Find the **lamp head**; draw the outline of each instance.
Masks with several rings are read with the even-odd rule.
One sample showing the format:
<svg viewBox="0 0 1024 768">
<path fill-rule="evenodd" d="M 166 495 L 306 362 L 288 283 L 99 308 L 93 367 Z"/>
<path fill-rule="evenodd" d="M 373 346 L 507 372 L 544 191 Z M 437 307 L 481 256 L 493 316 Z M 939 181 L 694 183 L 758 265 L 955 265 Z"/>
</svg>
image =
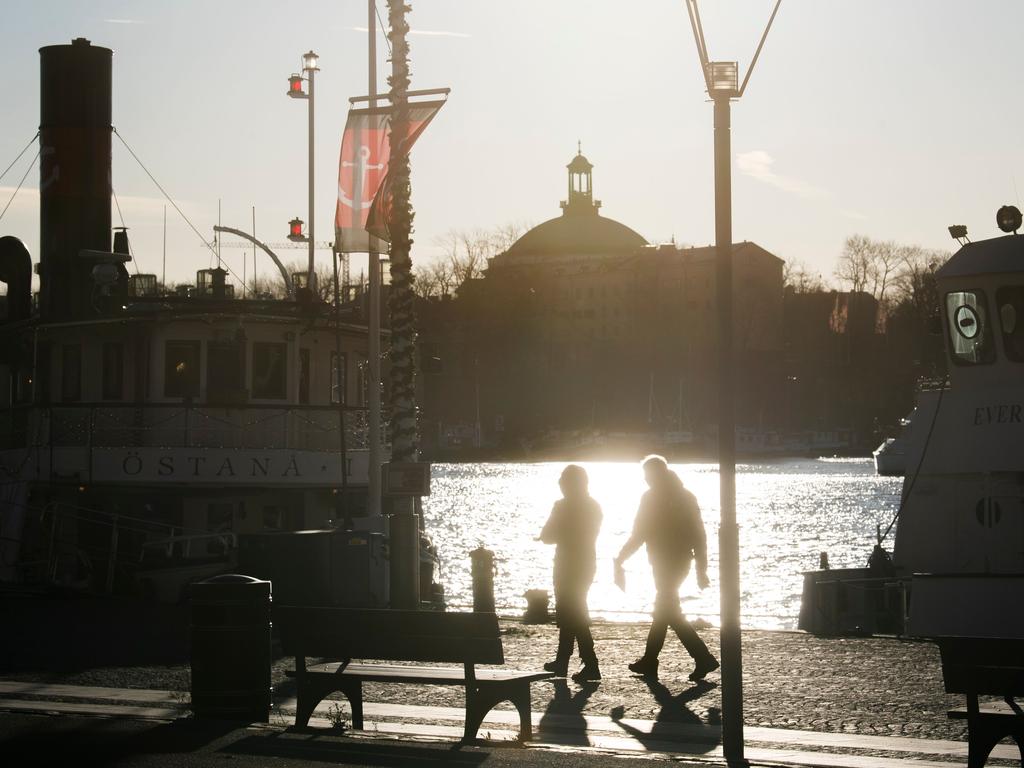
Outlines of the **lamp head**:
<svg viewBox="0 0 1024 768">
<path fill-rule="evenodd" d="M 297 74 L 293 74 L 288 78 L 289 83 L 287 95 L 292 98 L 307 98 L 307 94 L 303 91 L 303 78 Z"/>
<path fill-rule="evenodd" d="M 1022 224 L 1022 216 L 1021 211 L 1016 207 L 1011 205 L 1001 206 L 997 213 L 997 223 L 1001 231 L 1008 233 L 1013 232 L 1015 234 Z"/>
<path fill-rule="evenodd" d="M 303 69 L 305 71 L 319 71 L 317 66 L 319 57 L 311 50 L 302 55 Z"/>
</svg>

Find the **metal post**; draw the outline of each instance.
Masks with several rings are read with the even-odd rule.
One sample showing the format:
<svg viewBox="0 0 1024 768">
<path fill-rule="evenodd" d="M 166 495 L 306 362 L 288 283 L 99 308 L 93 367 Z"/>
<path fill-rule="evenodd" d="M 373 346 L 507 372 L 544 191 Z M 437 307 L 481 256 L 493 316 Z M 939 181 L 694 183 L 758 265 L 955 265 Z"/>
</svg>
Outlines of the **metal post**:
<svg viewBox="0 0 1024 768">
<path fill-rule="evenodd" d="M 740 616 L 739 544 L 736 517 L 735 472 L 735 435 L 732 243 L 730 97 L 735 95 L 732 91 L 714 94 L 714 148 L 715 194 L 719 366 L 719 455 L 721 520 L 719 534 L 721 622 L 720 640 L 722 692 L 723 750 L 728 766 L 745 766 L 742 711 L 743 703 Z"/>
<path fill-rule="evenodd" d="M 368 310 L 369 318 L 368 323 L 369 341 L 368 348 L 370 384 L 369 388 L 368 497 L 368 510 L 371 515 L 381 515 L 381 409 L 380 322 L 381 280 L 379 255 L 373 248 L 372 236 L 368 255 L 369 289 Z M 371 109 L 377 107 L 376 58 L 376 13 L 375 0 L 368 0 L 368 82 L 369 105 Z"/>
<path fill-rule="evenodd" d="M 312 295 L 315 291 L 315 265 L 314 261 L 315 241 L 314 176 L 314 85 L 316 66 L 307 69 L 309 90 L 308 97 L 308 266 L 307 287 Z"/>
</svg>

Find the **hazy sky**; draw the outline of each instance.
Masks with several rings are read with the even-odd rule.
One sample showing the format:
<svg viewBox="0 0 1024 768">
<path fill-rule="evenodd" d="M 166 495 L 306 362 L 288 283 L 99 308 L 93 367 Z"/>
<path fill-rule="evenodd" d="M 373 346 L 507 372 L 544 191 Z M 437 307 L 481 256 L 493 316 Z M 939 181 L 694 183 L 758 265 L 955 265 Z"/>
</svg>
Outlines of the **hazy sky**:
<svg viewBox="0 0 1024 768">
<path fill-rule="evenodd" d="M 743 100 L 733 106 L 734 238 L 753 240 L 785 259 L 798 259 L 828 278 L 846 235 L 855 234 L 951 249 L 946 225 L 964 222 L 975 238 L 997 234 L 993 216 L 1001 203 L 1018 203 L 1024 172 L 1021 138 L 1024 5 L 1020 0 L 785 0 Z M 416 217 L 414 261 L 436 256 L 435 237 L 450 229 L 492 228 L 516 219 L 537 223 L 556 215 L 577 139 L 594 165 L 594 187 L 604 212 L 650 239 L 703 245 L 713 241 L 712 107 L 707 103 L 683 0 L 414 0 L 410 17 L 413 88 L 450 86 L 452 97 L 413 151 L 413 192 Z M 367 91 L 366 0 L 287 2 L 271 0 L 66 0 L 5 0 L 2 45 L 0 172 L 38 130 L 38 48 L 82 36 L 114 50 L 114 125 L 204 234 L 211 237 L 221 199 L 223 223 L 249 230 L 255 205 L 257 234 L 266 241 L 283 241 L 290 217 L 306 217 L 306 103 L 285 97 L 286 80 L 310 47 L 321 55 L 317 87 L 317 240 L 331 240 L 339 142 L 349 97 Z M 141 271 L 160 273 L 163 199 L 115 137 L 113 180 Z M 711 57 L 748 64 L 773 0 L 704 0 L 701 5 Z M 171 208 L 168 212 L 168 280 L 191 280 L 196 269 L 209 266 L 210 254 Z M 0 229 L 38 250 L 37 169 L 0 224 Z M 27 167 L 33 149 L 0 182 L 0 211 Z M 240 274 L 242 249 L 224 249 L 226 261 Z M 386 90 L 386 46 L 379 43 L 381 90 Z M 273 270 L 261 256 L 260 273 Z"/>
</svg>

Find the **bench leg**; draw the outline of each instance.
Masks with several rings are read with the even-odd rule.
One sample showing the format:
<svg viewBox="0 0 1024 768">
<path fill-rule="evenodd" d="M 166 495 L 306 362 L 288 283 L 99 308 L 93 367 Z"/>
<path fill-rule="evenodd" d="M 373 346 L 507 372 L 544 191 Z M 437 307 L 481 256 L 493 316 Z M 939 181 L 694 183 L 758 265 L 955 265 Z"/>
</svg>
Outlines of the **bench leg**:
<svg viewBox="0 0 1024 768">
<path fill-rule="evenodd" d="M 352 729 L 362 730 L 364 725 L 363 720 L 363 708 L 362 685 L 360 680 L 336 676 L 322 676 L 297 678 L 297 701 L 295 723 L 296 727 L 306 727 L 318 704 L 331 693 L 340 692 L 348 699 L 352 713 Z"/>
<path fill-rule="evenodd" d="M 532 737 L 532 727 L 529 682 L 515 681 L 478 681 L 475 686 L 466 686 L 466 717 L 463 741 L 468 742 L 476 740 L 477 734 L 486 715 L 500 702 L 508 701 L 515 706 L 520 716 L 520 726 L 519 741 L 529 741 Z"/>
<path fill-rule="evenodd" d="M 1006 736 L 1013 735 L 1024 758 L 1024 748 L 1016 737 L 1012 726 L 1008 727 L 1003 719 L 987 719 L 983 715 L 968 719 L 968 768 L 983 768 L 993 748 Z"/>
</svg>

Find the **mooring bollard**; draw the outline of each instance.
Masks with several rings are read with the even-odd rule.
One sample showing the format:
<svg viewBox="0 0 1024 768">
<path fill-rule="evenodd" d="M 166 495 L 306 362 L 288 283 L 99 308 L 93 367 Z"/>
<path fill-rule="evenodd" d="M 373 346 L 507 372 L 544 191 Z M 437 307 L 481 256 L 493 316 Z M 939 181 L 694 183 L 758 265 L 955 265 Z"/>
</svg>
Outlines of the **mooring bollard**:
<svg viewBox="0 0 1024 768">
<path fill-rule="evenodd" d="M 546 623 L 550 621 L 549 606 L 550 597 L 547 590 L 539 589 L 530 589 L 525 592 L 525 596 L 527 603 L 527 608 L 524 614 L 523 622 L 527 624 L 535 624 Z"/>
<path fill-rule="evenodd" d="M 496 572 L 495 553 L 481 546 L 470 552 L 473 596 L 473 612 L 495 613 L 494 586 L 494 576 Z"/>
<path fill-rule="evenodd" d="M 194 584 L 191 588 L 192 615 L 191 626 L 191 706 L 197 719 L 213 719 L 249 722 L 268 722 L 271 704 L 271 582 L 236 574 L 225 574 Z"/>
</svg>

